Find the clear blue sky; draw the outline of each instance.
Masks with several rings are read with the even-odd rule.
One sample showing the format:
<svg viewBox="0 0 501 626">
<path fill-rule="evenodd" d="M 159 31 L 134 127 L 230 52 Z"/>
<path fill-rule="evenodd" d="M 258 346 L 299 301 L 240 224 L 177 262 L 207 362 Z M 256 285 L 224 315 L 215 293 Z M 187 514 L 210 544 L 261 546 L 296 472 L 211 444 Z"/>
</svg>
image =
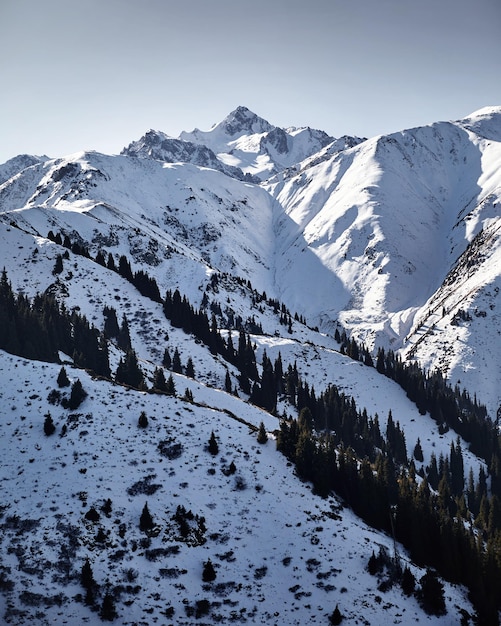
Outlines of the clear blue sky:
<svg viewBox="0 0 501 626">
<path fill-rule="evenodd" d="M 113 154 L 151 128 L 176 136 L 183 130 L 208 129 L 239 105 L 244 105 L 276 126 L 313 126 L 336 136 L 344 134 L 371 136 L 441 120 L 458 119 L 486 105 L 501 105 L 501 1 L 493 0 L 186 0 L 0 0 L 0 163 L 20 153 L 47 154 L 54 157 L 89 148 Z"/>
</svg>

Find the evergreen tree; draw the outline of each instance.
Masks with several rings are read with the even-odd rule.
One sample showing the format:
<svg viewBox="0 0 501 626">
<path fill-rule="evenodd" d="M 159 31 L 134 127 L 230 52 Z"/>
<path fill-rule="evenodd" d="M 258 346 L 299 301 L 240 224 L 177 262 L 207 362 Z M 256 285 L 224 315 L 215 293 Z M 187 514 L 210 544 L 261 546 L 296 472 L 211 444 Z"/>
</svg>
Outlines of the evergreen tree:
<svg viewBox="0 0 501 626">
<path fill-rule="evenodd" d="M 232 393 L 232 384 L 230 375 L 228 370 L 226 370 L 225 379 L 225 391 L 228 393 Z"/>
<path fill-rule="evenodd" d="M 174 352 L 172 360 L 172 368 L 173 372 L 178 373 L 182 373 L 182 368 L 180 356 L 177 346 L 174 351 Z"/>
<path fill-rule="evenodd" d="M 81 381 L 78 378 L 72 385 L 69 399 L 67 403 L 67 409 L 74 410 L 78 408 L 88 395 L 83 388 Z"/>
<path fill-rule="evenodd" d="M 166 384 L 166 391 L 167 395 L 174 396 L 175 396 L 176 392 L 176 388 L 174 380 L 172 374 L 170 374 Z"/>
<path fill-rule="evenodd" d="M 446 614 L 446 609 L 443 585 L 440 581 L 437 576 L 432 570 L 428 569 L 425 575 L 420 580 L 421 588 L 418 595 L 418 598 L 423 609 L 427 614 L 440 616 Z"/>
<path fill-rule="evenodd" d="M 413 453 L 414 459 L 422 463 L 424 459 L 423 452 L 420 441 L 419 437 L 418 437 Z"/>
<path fill-rule="evenodd" d="M 141 428 L 146 428 L 148 425 L 148 419 L 146 414 L 145 411 L 142 411 L 138 419 L 138 426 Z"/>
<path fill-rule="evenodd" d="M 104 320 L 104 331 L 105 337 L 118 339 L 120 336 L 120 329 L 117 318 L 116 311 L 113 307 L 104 306 L 103 312 Z M 128 326 L 126 331 L 128 334 Z M 130 344 L 130 336 L 128 341 Z M 127 343 L 127 340 L 124 341 Z"/>
<path fill-rule="evenodd" d="M 261 420 L 259 427 L 258 435 L 257 438 L 257 442 L 261 444 L 265 444 L 268 440 L 268 436 L 263 422 Z"/>
<path fill-rule="evenodd" d="M 194 379 L 195 377 L 195 372 L 192 359 L 189 357 L 186 365 L 185 372 L 186 376 L 191 378 Z"/>
<path fill-rule="evenodd" d="M 98 250 L 98 251 L 95 258 L 95 262 L 104 267 L 106 267 L 106 258 L 103 251 L 102 250 Z"/>
<path fill-rule="evenodd" d="M 106 378 L 110 378 L 111 372 L 109 361 L 109 354 L 108 343 L 103 333 L 99 336 L 98 349 L 94 369 L 95 373 Z"/>
<path fill-rule="evenodd" d="M 53 421 L 52 417 L 50 413 L 47 413 L 45 416 L 44 427 L 43 425 L 45 435 L 48 436 L 52 435 L 55 432 L 56 428 Z"/>
<path fill-rule="evenodd" d="M 450 460 L 449 464 L 451 476 L 451 491 L 454 496 L 458 496 L 463 493 L 464 485 L 464 466 L 461 445 L 459 436 L 457 436 L 456 447 L 453 442 L 451 443 L 450 456 Z"/>
<path fill-rule="evenodd" d="M 407 565 L 402 573 L 401 586 L 403 591 L 406 596 L 410 596 L 414 593 L 415 585 L 415 578 Z"/>
<path fill-rule="evenodd" d="M 154 372 L 153 383 L 153 389 L 158 391 L 167 392 L 167 384 L 165 379 L 164 370 L 161 368 L 156 368 Z"/>
<path fill-rule="evenodd" d="M 373 551 L 370 558 L 369 557 L 368 566 L 368 572 L 373 576 L 381 570 L 381 567 L 380 560 L 378 559 Z"/>
<path fill-rule="evenodd" d="M 86 591 L 85 597 L 84 601 L 87 606 L 93 606 L 95 601 L 95 593 L 98 588 L 98 586 L 94 578 L 92 568 L 88 558 L 87 558 L 84 563 L 81 570 L 80 579 L 81 584 Z"/>
<path fill-rule="evenodd" d="M 154 525 L 153 519 L 149 511 L 147 503 L 145 503 L 140 517 L 140 521 L 139 526 L 141 531 L 146 532 L 152 529 Z"/>
<path fill-rule="evenodd" d="M 118 273 L 124 278 L 128 281 L 132 283 L 133 281 L 133 276 L 131 267 L 130 263 L 125 255 L 121 255 L 119 259 Z"/>
<path fill-rule="evenodd" d="M 96 583 L 94 579 L 92 567 L 90 563 L 87 557 L 81 569 L 80 581 L 82 586 L 86 589 L 92 588 L 96 587 Z"/>
<path fill-rule="evenodd" d="M 216 579 L 216 573 L 214 569 L 213 565 L 210 559 L 208 559 L 204 564 L 202 576 L 202 580 L 205 582 L 210 582 Z"/>
<path fill-rule="evenodd" d="M 112 510 L 112 502 L 110 498 L 107 498 L 101 508 L 104 514 L 108 517 L 110 517 Z"/>
<path fill-rule="evenodd" d="M 70 384 L 65 368 L 62 366 L 58 375 L 57 381 L 58 387 L 63 388 L 69 386 Z"/>
<path fill-rule="evenodd" d="M 210 453 L 214 456 L 218 454 L 219 450 L 218 444 L 215 435 L 213 431 L 212 430 L 211 435 L 208 444 L 208 449 Z"/>
<path fill-rule="evenodd" d="M 103 599 L 99 615 L 102 621 L 114 621 L 118 615 L 116 611 L 114 598 L 111 593 L 107 591 L 103 598 Z"/>
<path fill-rule="evenodd" d="M 168 348 L 165 348 L 162 363 L 162 365 L 166 368 L 170 370 L 172 366 L 172 361 Z"/>
<path fill-rule="evenodd" d="M 337 604 L 333 612 L 329 617 L 329 621 L 332 626 L 336 626 L 342 623 L 343 618 L 338 606 Z"/>
<path fill-rule="evenodd" d="M 56 255 L 56 259 L 54 267 L 52 271 L 53 275 L 58 275 L 62 273 L 63 269 L 63 260 L 61 254 Z"/>
<path fill-rule="evenodd" d="M 122 322 L 117 340 L 118 347 L 125 351 L 131 350 L 131 341 L 128 321 L 126 316 L 124 313 L 122 320 Z"/>
<path fill-rule="evenodd" d="M 115 272 L 117 271 L 113 255 L 110 253 L 108 253 L 107 262 L 107 268 Z"/>
<path fill-rule="evenodd" d="M 434 490 L 438 490 L 439 476 L 437 462 L 436 457 L 434 453 L 431 454 L 430 464 L 427 469 L 427 478 L 430 485 Z"/>
<path fill-rule="evenodd" d="M 137 389 L 141 389 L 144 388 L 144 375 L 138 364 L 137 357 L 135 351 L 130 348 L 127 352 L 124 360 L 120 359 L 115 376 L 116 381 L 130 386 Z"/>
</svg>

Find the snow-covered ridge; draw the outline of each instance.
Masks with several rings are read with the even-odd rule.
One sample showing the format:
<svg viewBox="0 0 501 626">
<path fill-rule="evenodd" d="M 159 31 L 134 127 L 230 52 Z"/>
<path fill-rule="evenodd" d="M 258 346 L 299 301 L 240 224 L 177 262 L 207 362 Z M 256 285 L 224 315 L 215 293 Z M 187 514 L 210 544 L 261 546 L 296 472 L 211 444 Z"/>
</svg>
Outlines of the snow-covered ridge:
<svg viewBox="0 0 501 626">
<path fill-rule="evenodd" d="M 490 106 L 456 122 L 440 122 L 369 139 L 343 138 L 333 141 L 320 131 L 274 127 L 242 106 L 210 130 L 182 134 L 178 140 L 153 130 L 116 157 L 87 152 L 49 161 L 19 161 L 16 174 L 0 186 L 0 209 L 6 221 L 12 219 L 42 236 L 56 225 L 80 233 L 90 242 L 104 239 L 104 231 L 129 228 L 132 224 L 158 250 L 173 250 L 187 261 L 183 268 L 165 259 L 158 267 L 160 284 L 181 286 L 188 276 L 199 276 L 201 290 L 206 272 L 219 271 L 250 279 L 255 287 L 277 298 L 326 331 L 332 332 L 338 321 L 371 349 L 382 346 L 414 356 L 431 369 L 438 367 L 454 382 L 461 381 L 496 413 L 501 400 L 497 389 L 499 336 L 491 331 L 499 324 L 497 295 L 499 287 L 498 234 L 501 187 L 501 108 Z M 470 244 L 484 232 L 490 233 L 475 256 L 475 274 L 453 272 L 470 253 Z M 429 315 L 430 304 L 455 291 L 463 296 L 444 300 L 446 316 Z M 240 180 L 235 171 L 265 176 L 279 172 L 260 185 Z M 460 307 L 471 309 L 471 319 L 460 332 L 454 322 Z M 477 354 L 478 345 L 486 346 L 481 357 Z"/>
</svg>

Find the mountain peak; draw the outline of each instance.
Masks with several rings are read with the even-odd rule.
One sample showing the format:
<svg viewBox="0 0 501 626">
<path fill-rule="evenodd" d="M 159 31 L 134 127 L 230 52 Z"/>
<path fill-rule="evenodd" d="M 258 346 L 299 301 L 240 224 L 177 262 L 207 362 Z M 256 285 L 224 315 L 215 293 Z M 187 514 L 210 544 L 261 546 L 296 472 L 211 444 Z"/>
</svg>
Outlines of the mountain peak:
<svg viewBox="0 0 501 626">
<path fill-rule="evenodd" d="M 238 106 L 235 110 L 230 113 L 219 125 L 228 135 L 233 136 L 248 133 L 262 133 L 271 131 L 273 127 L 270 123 L 257 115 L 244 106 Z"/>
</svg>

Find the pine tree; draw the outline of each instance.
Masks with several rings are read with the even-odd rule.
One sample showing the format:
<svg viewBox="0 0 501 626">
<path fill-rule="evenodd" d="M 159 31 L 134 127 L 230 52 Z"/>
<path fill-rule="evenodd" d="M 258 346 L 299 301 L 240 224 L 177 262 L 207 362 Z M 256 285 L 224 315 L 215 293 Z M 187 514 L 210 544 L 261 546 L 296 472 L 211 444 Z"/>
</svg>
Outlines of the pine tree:
<svg viewBox="0 0 501 626">
<path fill-rule="evenodd" d="M 138 421 L 138 426 L 141 428 L 146 428 L 148 425 L 148 419 L 146 414 L 143 410 L 140 414 Z"/>
<path fill-rule="evenodd" d="M 117 318 L 116 311 L 113 307 L 104 306 L 103 312 L 104 320 L 104 331 L 105 337 L 118 339 L 120 335 L 120 329 Z M 130 342 L 130 336 L 129 338 L 129 344 Z"/>
<path fill-rule="evenodd" d="M 178 373 L 182 373 L 182 368 L 180 356 L 177 346 L 174 351 L 174 352 L 172 360 L 172 368 L 173 372 Z"/>
<path fill-rule="evenodd" d="M 186 366 L 185 371 L 185 375 L 193 379 L 195 378 L 195 372 L 193 362 L 191 358 L 192 357 L 189 357 Z"/>
<path fill-rule="evenodd" d="M 101 620 L 106 621 L 114 621 L 117 616 L 114 599 L 111 593 L 108 591 L 104 596 L 101 607 L 100 612 L 100 616 Z"/>
<path fill-rule="evenodd" d="M 71 388 L 70 398 L 67 403 L 67 409 L 74 410 L 78 408 L 88 395 L 83 388 L 81 381 L 78 378 L 73 384 Z"/>
<path fill-rule="evenodd" d="M 432 570 L 428 569 L 425 575 L 420 580 L 421 588 L 418 595 L 418 598 L 423 609 L 427 614 L 440 616 L 447 614 L 444 596 L 444 590 L 443 585 L 438 578 L 436 574 Z"/>
<path fill-rule="evenodd" d="M 94 604 L 95 597 L 95 590 L 97 589 L 97 585 L 93 575 L 93 570 L 88 558 L 87 557 L 81 569 L 80 580 L 81 584 L 86 591 L 85 602 L 86 605 L 90 606 Z"/>
<path fill-rule="evenodd" d="M 406 596 L 410 596 L 414 593 L 415 585 L 415 578 L 408 566 L 406 566 L 403 572 L 401 582 L 401 587 L 403 591 Z"/>
<path fill-rule="evenodd" d="M 149 511 L 147 503 L 145 503 L 140 517 L 140 521 L 139 526 L 141 531 L 146 532 L 150 530 L 154 527 L 154 523 L 151 515 Z"/>
<path fill-rule="evenodd" d="M 337 604 L 336 607 L 333 612 L 329 617 L 329 621 L 332 626 L 337 626 L 342 623 L 343 618 L 338 606 Z"/>
<path fill-rule="evenodd" d="M 121 255 L 119 259 L 118 273 L 124 278 L 128 281 L 132 283 L 133 281 L 133 276 L 131 267 L 130 263 L 125 255 Z"/>
<path fill-rule="evenodd" d="M 419 437 L 418 437 L 413 453 L 414 459 L 422 463 L 424 459 L 423 452 L 420 441 Z"/>
<path fill-rule="evenodd" d="M 451 475 L 451 491 L 454 496 L 458 496 L 463 493 L 464 485 L 464 466 L 461 445 L 459 435 L 457 438 L 456 447 L 452 441 L 451 443 L 450 458 L 450 463 L 449 463 Z"/>
<path fill-rule="evenodd" d="M 56 255 L 56 259 L 54 267 L 52 271 L 53 275 L 58 275 L 62 273 L 63 269 L 63 260 L 61 254 Z"/>
<path fill-rule="evenodd" d="M 202 580 L 205 582 L 210 582 L 216 579 L 216 573 L 214 569 L 213 565 L 210 559 L 208 559 L 204 564 L 204 566 L 202 576 Z"/>
<path fill-rule="evenodd" d="M 166 391 L 167 395 L 174 396 L 175 396 L 176 392 L 176 388 L 173 376 L 170 374 L 168 380 L 167 378 L 166 387 Z"/>
<path fill-rule="evenodd" d="M 259 427 L 258 435 L 257 438 L 257 442 L 261 444 L 265 444 L 268 440 L 268 436 L 263 422 L 261 420 Z"/>
<path fill-rule="evenodd" d="M 156 368 L 154 372 L 153 383 L 153 389 L 158 391 L 167 392 L 167 386 L 165 378 L 164 371 L 162 368 Z"/>
<path fill-rule="evenodd" d="M 131 341 L 128 321 L 126 316 L 124 313 L 122 320 L 122 322 L 117 339 L 117 344 L 122 350 L 126 351 L 131 349 Z"/>
<path fill-rule="evenodd" d="M 107 268 L 111 270 L 116 272 L 117 271 L 113 255 L 110 253 L 108 253 L 107 262 Z"/>
<path fill-rule="evenodd" d="M 52 435 L 55 432 L 56 428 L 53 422 L 52 416 L 48 412 L 45 416 L 44 427 L 43 425 L 45 435 L 48 436 Z"/>
<path fill-rule="evenodd" d="M 214 456 L 218 454 L 219 450 L 218 444 L 215 435 L 213 431 L 212 430 L 208 445 L 208 449 L 210 453 Z"/>
<path fill-rule="evenodd" d="M 58 373 L 57 383 L 60 388 L 62 388 L 66 387 L 70 385 L 70 382 L 66 373 L 64 366 L 60 369 L 59 375 Z"/>
<path fill-rule="evenodd" d="M 225 379 L 225 391 L 228 393 L 232 393 L 232 384 L 230 375 L 228 370 L 226 370 Z"/>
<path fill-rule="evenodd" d="M 98 251 L 95 258 L 95 262 L 104 267 L 106 267 L 106 258 L 103 251 L 102 250 L 98 250 Z"/>
<path fill-rule="evenodd" d="M 108 517 L 111 515 L 112 509 L 112 502 L 110 498 L 107 498 L 101 508 L 104 514 Z"/>
<path fill-rule="evenodd" d="M 109 361 L 109 354 L 108 343 L 103 333 L 99 337 L 98 347 L 98 351 L 96 356 L 96 360 L 94 368 L 95 373 L 106 378 L 110 378 L 111 373 Z"/>
<path fill-rule="evenodd" d="M 172 365 L 172 361 L 168 348 L 165 348 L 162 363 L 163 366 L 168 369 L 171 369 Z"/>
<path fill-rule="evenodd" d="M 144 375 L 138 364 L 137 357 L 135 351 L 130 348 L 127 352 L 124 360 L 120 359 L 115 376 L 116 381 L 130 386 L 137 389 L 141 389 L 144 388 Z"/>
</svg>

